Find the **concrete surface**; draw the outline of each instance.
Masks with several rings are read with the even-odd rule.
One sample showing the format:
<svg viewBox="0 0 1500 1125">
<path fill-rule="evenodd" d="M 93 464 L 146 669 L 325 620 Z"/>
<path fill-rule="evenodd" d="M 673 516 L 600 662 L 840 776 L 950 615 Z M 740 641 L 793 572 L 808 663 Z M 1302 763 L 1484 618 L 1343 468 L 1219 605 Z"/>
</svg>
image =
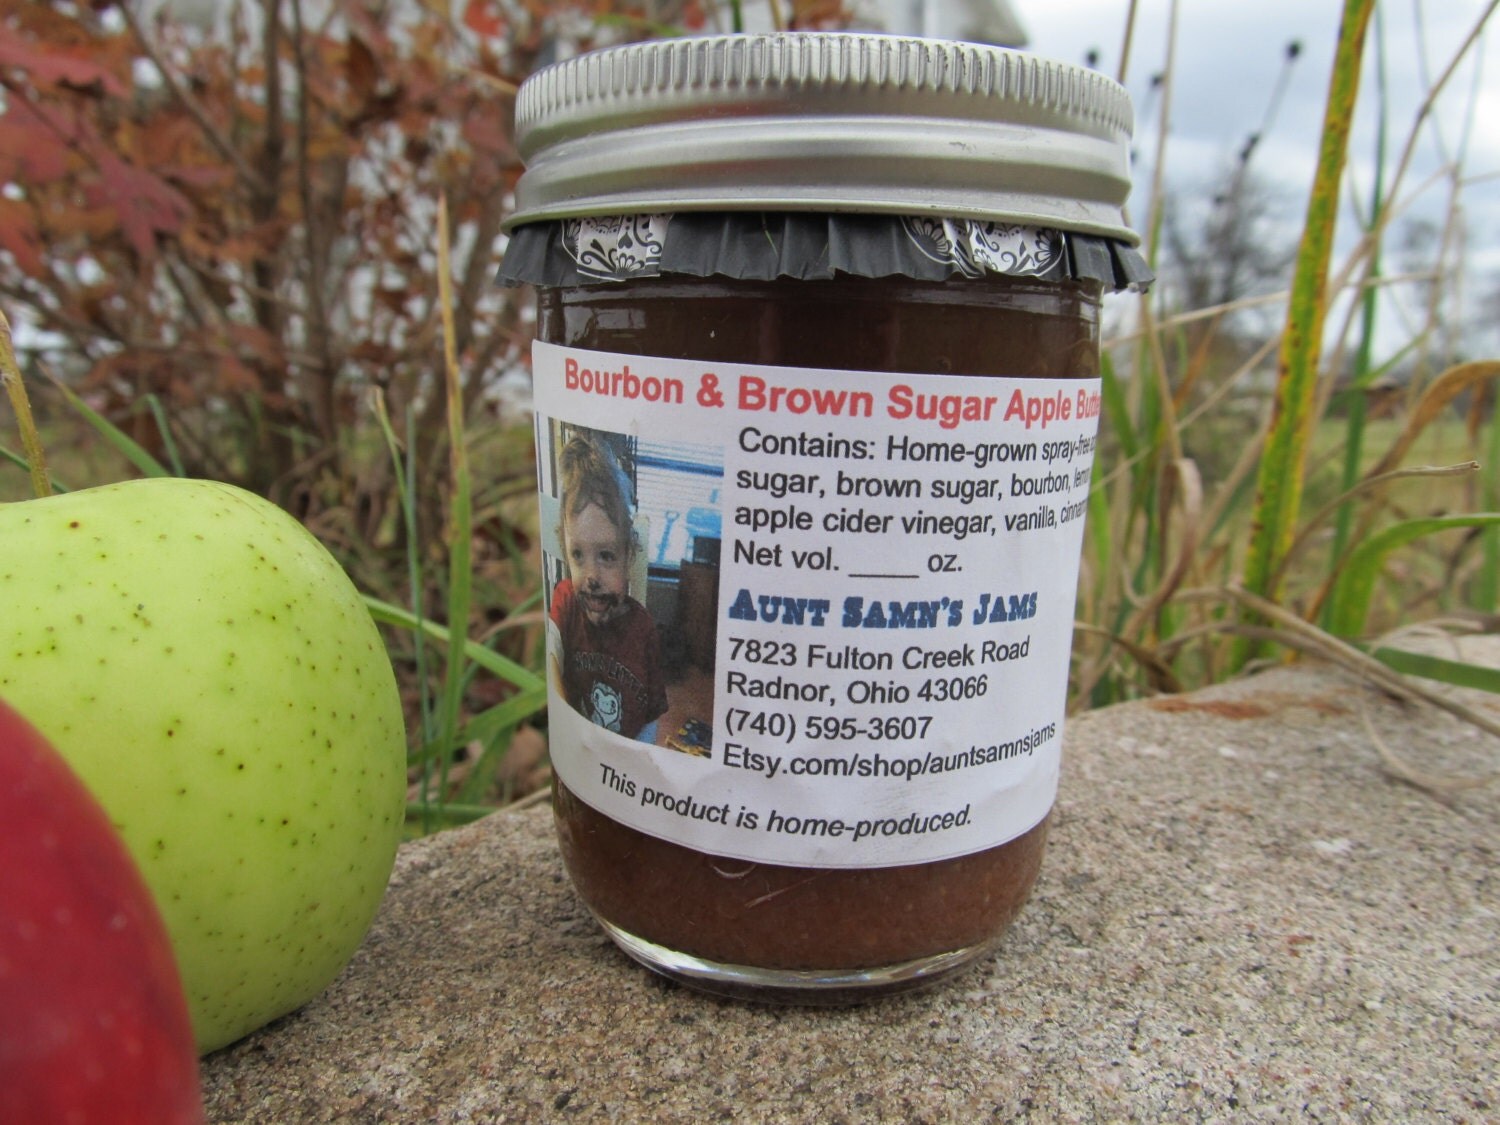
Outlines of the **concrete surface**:
<svg viewBox="0 0 1500 1125">
<path fill-rule="evenodd" d="M 1384 772 L 1371 731 L 1428 771 L 1481 775 L 1496 769 L 1500 740 L 1432 709 L 1399 703 L 1332 669 L 1287 667 L 1205 692 L 1100 710 L 1069 722 L 1060 808 L 1040 886 L 998 955 L 940 990 L 844 1010 L 770 1008 L 710 999 L 655 978 L 616 952 L 575 898 L 560 866 L 546 809 L 504 814 L 404 847 L 383 910 L 364 948 L 332 988 L 308 1007 L 204 1061 L 210 1119 L 219 1122 L 676 1122 L 1305 1121 L 1500 1121 L 1500 952 L 1497 948 L 1497 785 L 1437 799 Z M 1475 641 L 1499 665 L 1500 638 Z M 1500 698 L 1469 696 L 1499 718 Z"/>
</svg>

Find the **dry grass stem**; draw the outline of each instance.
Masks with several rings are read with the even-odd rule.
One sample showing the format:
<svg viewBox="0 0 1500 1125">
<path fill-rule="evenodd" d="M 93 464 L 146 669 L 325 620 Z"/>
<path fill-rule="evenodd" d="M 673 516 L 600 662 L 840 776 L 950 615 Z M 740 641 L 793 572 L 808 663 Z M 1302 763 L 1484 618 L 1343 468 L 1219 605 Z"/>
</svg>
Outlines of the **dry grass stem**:
<svg viewBox="0 0 1500 1125">
<path fill-rule="evenodd" d="M 1325 659 L 1359 675 L 1390 694 L 1406 700 L 1422 702 L 1440 709 L 1496 737 L 1500 737 L 1500 721 L 1443 694 L 1425 687 L 1418 681 L 1394 671 L 1373 657 L 1319 628 L 1280 606 L 1237 586 L 1231 585 L 1221 591 L 1259 616 L 1278 625 L 1285 644 L 1296 649 Z M 1496 773 L 1479 780 L 1475 784 L 1487 784 L 1500 775 Z"/>
<path fill-rule="evenodd" d="M 44 453 L 32 413 L 29 399 L 14 351 L 10 326 L 4 314 L 0 311 L 0 376 L 18 421 L 23 451 L 27 460 L 33 495 L 39 498 L 50 495 L 52 490 Z"/>
</svg>

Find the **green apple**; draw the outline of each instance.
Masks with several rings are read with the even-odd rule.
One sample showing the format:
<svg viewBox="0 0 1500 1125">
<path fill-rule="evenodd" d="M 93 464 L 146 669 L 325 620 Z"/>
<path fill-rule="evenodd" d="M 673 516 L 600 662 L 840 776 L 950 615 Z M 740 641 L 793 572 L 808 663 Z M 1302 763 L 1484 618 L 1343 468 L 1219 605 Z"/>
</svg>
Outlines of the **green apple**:
<svg viewBox="0 0 1500 1125">
<path fill-rule="evenodd" d="M 346 572 L 303 526 L 270 502 L 221 482 L 150 478 L 0 507 L 0 693 L 62 753 L 104 806 L 151 887 L 172 939 L 200 1052 L 223 1046 L 308 1001 L 330 983 L 361 943 L 385 890 L 402 828 L 406 781 L 403 717 L 391 663 L 375 625 Z"/>
</svg>

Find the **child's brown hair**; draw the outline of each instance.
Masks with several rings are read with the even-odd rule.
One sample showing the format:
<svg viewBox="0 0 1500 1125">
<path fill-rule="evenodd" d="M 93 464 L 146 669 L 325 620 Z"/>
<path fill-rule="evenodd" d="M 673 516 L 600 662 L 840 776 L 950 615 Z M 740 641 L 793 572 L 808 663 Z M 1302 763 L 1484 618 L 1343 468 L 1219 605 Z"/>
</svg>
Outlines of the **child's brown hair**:
<svg viewBox="0 0 1500 1125">
<path fill-rule="evenodd" d="M 576 434 L 565 445 L 561 454 L 561 524 L 558 537 L 566 552 L 566 526 L 569 519 L 591 504 L 599 506 L 609 520 L 619 531 L 626 554 L 633 554 L 636 548 L 632 517 L 614 461 L 592 439 Z"/>
</svg>

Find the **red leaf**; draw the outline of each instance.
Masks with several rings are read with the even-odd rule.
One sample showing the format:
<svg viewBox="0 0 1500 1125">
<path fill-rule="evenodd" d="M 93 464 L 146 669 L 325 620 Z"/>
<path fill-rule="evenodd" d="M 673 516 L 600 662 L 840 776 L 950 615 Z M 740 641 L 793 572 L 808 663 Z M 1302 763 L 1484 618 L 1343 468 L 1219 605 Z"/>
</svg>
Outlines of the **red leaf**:
<svg viewBox="0 0 1500 1125">
<path fill-rule="evenodd" d="M 0 249 L 10 253 L 21 271 L 31 277 L 41 277 L 46 273 L 41 253 L 41 242 L 33 225 L 31 210 L 25 203 L 0 196 Z"/>
<path fill-rule="evenodd" d="M 504 158 L 517 158 L 510 130 L 497 114 L 486 107 L 481 111 L 468 114 L 462 122 L 462 135 L 472 148 L 477 151 Z"/>
<path fill-rule="evenodd" d="M 173 165 L 160 167 L 163 178 L 190 188 L 207 189 L 226 186 L 234 181 L 234 172 L 225 166 L 187 166 Z"/>
<path fill-rule="evenodd" d="M 359 108 L 367 105 L 375 98 L 380 76 L 379 64 L 369 45 L 356 35 L 351 35 L 347 43 L 344 59 L 345 78 Z"/>
<path fill-rule="evenodd" d="M 18 39 L 6 33 L 4 26 L 0 24 L 0 67 L 12 67 L 27 72 L 37 84 L 61 86 L 90 93 L 123 96 L 127 89 L 111 71 L 88 59 L 59 48 L 52 48 L 44 41 Z"/>
<path fill-rule="evenodd" d="M 464 8 L 463 21 L 466 26 L 482 38 L 497 38 L 502 35 L 507 25 L 504 14 L 498 10 L 491 0 L 468 0 Z"/>
<path fill-rule="evenodd" d="M 214 370 L 216 387 L 223 393 L 252 393 L 259 389 L 260 379 L 256 372 L 238 357 L 232 354 L 220 354 L 217 358 Z"/>
<path fill-rule="evenodd" d="M 0 180 L 13 181 L 24 187 L 29 184 L 46 184 L 61 179 L 69 169 L 71 150 L 64 139 L 66 127 L 52 114 L 47 114 L 18 97 L 13 97 L 0 117 Z"/>
<path fill-rule="evenodd" d="M 113 204 L 125 237 L 142 257 L 152 257 L 155 246 L 155 237 L 158 233 L 175 234 L 192 208 L 184 197 L 158 176 L 124 162 L 112 153 L 100 152 L 97 157 L 103 182 L 86 193 L 93 202 Z"/>
<path fill-rule="evenodd" d="M 235 322 L 227 326 L 226 335 L 231 343 L 240 351 L 268 366 L 284 364 L 285 360 L 280 341 L 272 334 L 258 325 Z"/>
</svg>

